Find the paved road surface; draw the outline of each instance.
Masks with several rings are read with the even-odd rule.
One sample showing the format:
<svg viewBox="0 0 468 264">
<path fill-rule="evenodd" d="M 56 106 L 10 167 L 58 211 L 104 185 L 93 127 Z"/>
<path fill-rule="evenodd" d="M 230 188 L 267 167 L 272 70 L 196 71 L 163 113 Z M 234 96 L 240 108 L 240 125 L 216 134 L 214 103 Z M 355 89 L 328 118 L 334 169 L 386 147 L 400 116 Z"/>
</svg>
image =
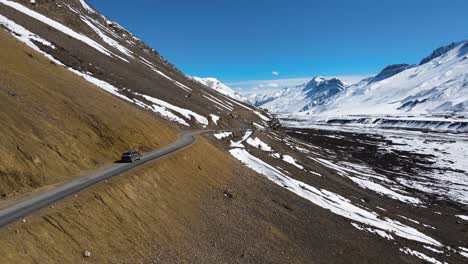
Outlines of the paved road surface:
<svg viewBox="0 0 468 264">
<path fill-rule="evenodd" d="M 95 184 L 130 170 L 145 163 L 175 152 L 193 144 L 195 141 L 195 135 L 211 131 L 192 131 L 190 132 L 186 132 L 175 142 L 158 150 L 152 152 L 142 157 L 142 159 L 133 163 L 119 163 L 105 169 L 98 171 L 91 175 L 78 177 L 54 189 L 28 198 L 8 207 L 0 209 L 0 227 L 1 227 L 20 219 L 34 212 L 68 196 L 78 192 Z"/>
</svg>

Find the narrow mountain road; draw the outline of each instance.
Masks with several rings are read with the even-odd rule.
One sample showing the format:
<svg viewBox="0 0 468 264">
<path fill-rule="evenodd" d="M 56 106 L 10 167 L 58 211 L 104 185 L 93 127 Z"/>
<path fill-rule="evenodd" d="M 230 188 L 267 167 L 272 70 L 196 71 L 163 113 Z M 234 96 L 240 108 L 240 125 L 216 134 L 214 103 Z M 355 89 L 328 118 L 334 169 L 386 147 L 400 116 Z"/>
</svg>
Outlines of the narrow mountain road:
<svg viewBox="0 0 468 264">
<path fill-rule="evenodd" d="M 32 196 L 20 201 L 17 203 L 8 207 L 0 209 L 0 227 L 7 225 L 51 204 L 100 182 L 123 173 L 150 161 L 157 159 L 180 150 L 193 144 L 196 140 L 194 136 L 203 133 L 215 131 L 203 130 L 184 132 L 177 141 L 158 150 L 153 151 L 142 157 L 142 159 L 133 163 L 119 163 L 105 169 L 98 171 L 93 174 L 76 178 L 66 183 L 51 190 Z"/>
</svg>

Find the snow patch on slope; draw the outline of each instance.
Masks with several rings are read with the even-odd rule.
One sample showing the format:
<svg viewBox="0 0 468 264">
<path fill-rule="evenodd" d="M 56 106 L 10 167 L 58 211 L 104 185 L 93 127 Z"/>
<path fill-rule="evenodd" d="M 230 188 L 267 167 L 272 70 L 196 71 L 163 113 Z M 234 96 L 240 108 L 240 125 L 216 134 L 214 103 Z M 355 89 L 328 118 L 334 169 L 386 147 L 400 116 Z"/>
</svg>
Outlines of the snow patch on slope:
<svg viewBox="0 0 468 264">
<path fill-rule="evenodd" d="M 208 119 L 205 117 L 190 110 L 175 106 L 169 103 L 159 99 L 146 95 L 140 94 L 136 94 L 141 96 L 144 98 L 148 101 L 161 107 L 164 107 L 185 117 L 186 119 L 191 120 L 193 116 L 196 121 L 206 127 L 209 123 Z"/>
<path fill-rule="evenodd" d="M 435 259 L 415 250 L 413 250 L 409 248 L 400 248 L 400 251 L 408 255 L 414 256 L 426 262 L 436 264 L 443 264 L 446 262 L 441 262 Z"/>
<path fill-rule="evenodd" d="M 463 256 L 467 258 L 468 258 L 468 248 L 460 247 L 459 247 L 461 251 L 459 253 Z"/>
<path fill-rule="evenodd" d="M 224 102 L 217 98 L 209 94 L 204 92 L 204 93 L 202 96 L 206 99 L 214 103 L 218 106 L 225 109 L 226 110 L 230 112 L 234 110 L 234 109 L 232 104 L 228 102 Z"/>
<path fill-rule="evenodd" d="M 36 42 L 49 47 L 55 49 L 54 45 L 28 30 L 5 17 L 0 14 L 0 25 L 4 26 L 8 30 L 12 33 L 11 35 L 31 48 L 39 52 L 49 59 L 55 63 L 59 65 L 63 65 L 62 63 L 50 55 L 42 51 L 34 42 Z"/>
<path fill-rule="evenodd" d="M 291 156 L 287 155 L 283 155 L 283 161 L 287 162 L 287 163 L 291 164 L 296 167 L 302 170 L 303 168 L 304 170 L 304 167 L 298 164 L 296 160 Z"/>
<path fill-rule="evenodd" d="M 315 158 L 309 155 L 309 158 L 335 171 L 340 175 L 348 178 L 361 187 L 389 197 L 400 201 L 416 205 L 422 204 L 421 200 L 417 198 L 402 194 L 403 190 L 399 190 L 399 192 L 397 192 L 395 187 L 396 183 L 375 172 L 371 171 L 366 167 L 351 163 L 344 162 L 340 164 L 329 161 L 322 158 Z M 386 187 L 385 185 L 393 186 L 391 187 Z"/>
<path fill-rule="evenodd" d="M 267 122 L 271 120 L 271 119 L 264 115 L 258 111 L 254 111 L 255 114 L 260 117 L 263 121 L 267 121 Z"/>
<path fill-rule="evenodd" d="M 144 58 L 142 57 L 140 57 L 140 61 L 152 70 L 161 76 L 165 78 L 173 83 L 179 87 L 187 92 L 191 92 L 192 90 L 191 88 L 173 79 L 162 72 L 153 64 Z"/>
<path fill-rule="evenodd" d="M 128 49 L 115 40 L 109 37 L 96 26 L 92 23 L 99 23 L 95 21 L 92 22 L 88 19 L 82 16 L 81 15 L 81 20 L 87 24 L 102 40 L 112 47 L 116 48 L 118 50 L 123 54 L 131 58 L 134 58 L 133 53 Z M 127 62 L 129 61 L 119 56 L 119 58 Z"/>
<path fill-rule="evenodd" d="M 86 3 L 85 0 L 79 0 L 81 4 L 86 11 L 91 14 L 95 13 L 95 10 Z"/>
<path fill-rule="evenodd" d="M 351 223 L 351 225 L 359 230 L 363 231 L 367 231 L 371 233 L 376 234 L 388 240 L 394 240 L 394 237 L 390 234 L 384 231 L 377 229 L 375 229 L 363 226 L 355 223 Z"/>
<path fill-rule="evenodd" d="M 394 220 L 385 217 L 381 219 L 377 213 L 366 210 L 351 203 L 351 201 L 339 195 L 323 189 L 320 190 L 314 187 L 289 177 L 285 175 L 277 169 L 257 158 L 249 153 L 244 149 L 238 148 L 230 149 L 230 154 L 253 170 L 263 175 L 276 184 L 314 203 L 315 204 L 336 214 L 357 222 L 388 232 L 400 237 L 430 245 L 441 247 L 441 243 L 411 227 Z"/>
<path fill-rule="evenodd" d="M 100 52 L 110 57 L 112 53 L 104 47 L 95 41 L 84 35 L 80 34 L 69 28 L 35 11 L 29 9 L 22 5 L 18 3 L 6 0 L 0 0 L 0 3 L 8 6 L 15 9 L 20 12 L 46 24 L 60 31 L 65 34 L 82 42 L 86 44 Z"/>
<path fill-rule="evenodd" d="M 214 137 L 220 140 L 221 139 L 226 138 L 232 136 L 232 132 L 222 132 L 214 134 Z"/>
<path fill-rule="evenodd" d="M 271 152 L 272 150 L 272 149 L 269 145 L 258 138 L 248 138 L 246 141 L 246 143 L 254 147 L 259 148 L 263 151 L 267 152 Z"/>
<path fill-rule="evenodd" d="M 457 215 L 455 216 L 466 221 L 468 221 L 468 216 L 462 215 Z"/>
<path fill-rule="evenodd" d="M 218 125 L 218 121 L 220 120 L 220 117 L 216 115 L 212 114 L 210 114 L 210 117 L 214 124 L 217 125 Z"/>
<path fill-rule="evenodd" d="M 253 131 L 249 130 L 248 130 L 242 138 L 241 140 L 236 142 L 232 141 L 231 142 L 230 147 L 239 148 L 244 148 L 244 145 L 242 143 L 248 139 L 252 135 Z"/>
</svg>

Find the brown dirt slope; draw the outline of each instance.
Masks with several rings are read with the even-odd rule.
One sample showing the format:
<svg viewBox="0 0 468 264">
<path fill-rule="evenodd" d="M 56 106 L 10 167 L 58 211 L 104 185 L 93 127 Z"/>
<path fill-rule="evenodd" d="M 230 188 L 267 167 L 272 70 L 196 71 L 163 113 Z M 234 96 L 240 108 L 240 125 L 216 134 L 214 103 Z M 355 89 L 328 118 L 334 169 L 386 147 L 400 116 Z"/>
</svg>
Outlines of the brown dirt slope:
<svg viewBox="0 0 468 264">
<path fill-rule="evenodd" d="M 93 187 L 27 219 L 0 230 L 0 253 L 3 263 L 378 263 L 396 263 L 410 260 L 401 258 L 396 250 L 383 239 L 368 236 L 352 228 L 346 220 L 338 219 L 331 214 L 292 194 L 283 190 L 247 169 L 211 143 L 202 138 L 194 146 L 158 161 L 154 161 L 110 181 Z M 89 258 L 83 258 L 83 250 L 89 250 L 93 255 Z"/>
<path fill-rule="evenodd" d="M 144 111 L 100 90 L 62 67 L 52 64 L 40 54 L 35 52 L 12 38 L 8 33 L 0 29 L 0 118 L 1 122 L 0 131 L 0 195 L 8 195 L 21 190 L 25 190 L 60 181 L 67 177 L 79 174 L 86 170 L 90 170 L 116 160 L 121 152 L 129 148 L 143 150 L 155 149 L 174 140 L 177 134 L 176 130 L 166 122 L 161 121 L 152 114 Z"/>
</svg>

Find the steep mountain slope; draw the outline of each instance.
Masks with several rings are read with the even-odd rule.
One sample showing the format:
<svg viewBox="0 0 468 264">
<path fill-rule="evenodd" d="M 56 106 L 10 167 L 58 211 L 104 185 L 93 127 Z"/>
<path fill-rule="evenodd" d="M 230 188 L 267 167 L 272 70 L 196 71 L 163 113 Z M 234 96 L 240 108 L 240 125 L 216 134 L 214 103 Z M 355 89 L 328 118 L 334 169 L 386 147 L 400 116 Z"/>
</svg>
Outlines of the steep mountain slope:
<svg viewBox="0 0 468 264">
<path fill-rule="evenodd" d="M 246 99 L 242 97 L 239 93 L 235 92 L 234 90 L 215 78 L 208 78 L 192 77 L 194 80 L 200 83 L 205 86 L 210 88 L 220 93 L 240 101 L 245 101 Z"/>
<path fill-rule="evenodd" d="M 258 119 L 249 106 L 207 88 L 182 73 L 152 49 L 116 23 L 99 14 L 83 1 L 64 0 L 60 1 L 38 1 L 35 5 L 25 0 L 16 2 L 8 0 L 0 0 L 0 24 L 15 37 L 30 46 L 48 56 L 51 61 L 94 83 L 99 87 L 119 97 L 149 110 L 169 120 L 178 122 L 182 126 L 200 127 L 213 126 L 221 127 L 241 125 Z M 235 120 L 232 115 L 239 116 Z M 219 124 L 213 120 L 219 120 Z"/>
<path fill-rule="evenodd" d="M 335 78 L 330 79 L 326 79 L 322 77 L 317 77 L 305 84 L 291 88 L 286 88 L 274 94 L 267 100 L 261 103 L 261 107 L 275 113 L 283 113 L 302 112 L 324 104 L 333 98 L 337 94 L 345 89 L 345 85 L 339 80 Z"/>
<path fill-rule="evenodd" d="M 0 30 L 1 47 L 0 52 L 0 118 L 1 122 L 0 153 L 2 160 L 0 164 L 0 195 L 6 196 L 62 181 L 67 178 L 117 160 L 122 152 L 129 148 L 145 151 L 157 148 L 174 140 L 178 129 L 164 120 L 158 120 L 153 114 L 128 104 L 103 91 L 97 89 L 92 85 L 64 68 L 50 63 L 48 59 L 12 38 L 4 31 Z"/>
</svg>

